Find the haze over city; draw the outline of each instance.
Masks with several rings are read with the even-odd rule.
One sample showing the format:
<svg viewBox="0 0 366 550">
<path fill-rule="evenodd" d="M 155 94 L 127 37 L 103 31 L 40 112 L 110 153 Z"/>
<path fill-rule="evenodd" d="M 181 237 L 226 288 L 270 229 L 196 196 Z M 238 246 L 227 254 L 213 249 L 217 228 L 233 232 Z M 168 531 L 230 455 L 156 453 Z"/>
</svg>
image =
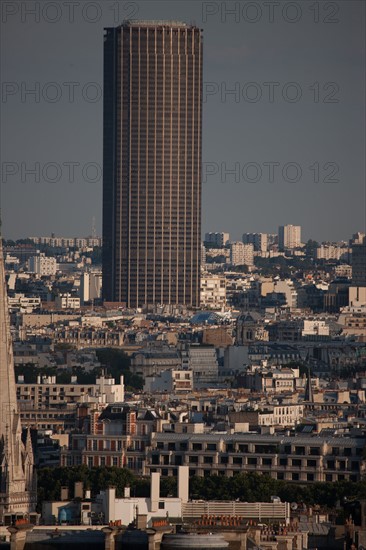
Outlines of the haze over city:
<svg viewBox="0 0 366 550">
<path fill-rule="evenodd" d="M 365 230 L 365 42 L 365 3 L 356 1 L 341 1 L 327 7 L 317 1 L 312 8 L 305 1 L 290 5 L 238 8 L 239 2 L 130 2 L 104 2 L 96 7 L 84 2 L 70 10 L 65 4 L 58 11 L 51 7 L 32 15 L 30 3 L 2 3 L 1 65 L 2 69 L 2 188 L 1 199 L 4 236 L 8 238 L 55 234 L 69 236 L 90 234 L 94 216 L 97 232 L 101 235 L 102 167 L 102 122 L 103 28 L 117 24 L 125 18 L 182 20 L 196 23 L 204 31 L 202 201 L 202 237 L 206 231 L 227 231 L 236 239 L 244 232 L 274 232 L 281 223 L 302 225 L 304 240 L 348 240 L 354 232 Z"/>
</svg>

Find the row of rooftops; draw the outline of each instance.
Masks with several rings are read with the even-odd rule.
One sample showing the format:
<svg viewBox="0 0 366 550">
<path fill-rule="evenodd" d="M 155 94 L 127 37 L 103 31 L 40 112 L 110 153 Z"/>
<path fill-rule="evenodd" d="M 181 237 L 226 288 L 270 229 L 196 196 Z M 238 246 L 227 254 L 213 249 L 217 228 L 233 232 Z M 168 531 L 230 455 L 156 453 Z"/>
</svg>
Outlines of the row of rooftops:
<svg viewBox="0 0 366 550">
<path fill-rule="evenodd" d="M 292 436 L 261 434 L 254 432 L 229 434 L 225 432 L 207 433 L 184 433 L 186 434 L 166 432 L 152 434 L 152 439 L 155 440 L 170 442 L 188 440 L 199 442 L 204 440 L 208 442 L 217 442 L 221 441 L 230 442 L 244 442 L 258 444 L 264 443 L 278 445 L 289 445 L 319 447 L 323 445 L 358 448 L 364 448 L 366 441 L 365 436 L 353 437 L 351 433 L 335 436 L 335 432 L 332 433 L 308 435 L 294 435 Z"/>
</svg>

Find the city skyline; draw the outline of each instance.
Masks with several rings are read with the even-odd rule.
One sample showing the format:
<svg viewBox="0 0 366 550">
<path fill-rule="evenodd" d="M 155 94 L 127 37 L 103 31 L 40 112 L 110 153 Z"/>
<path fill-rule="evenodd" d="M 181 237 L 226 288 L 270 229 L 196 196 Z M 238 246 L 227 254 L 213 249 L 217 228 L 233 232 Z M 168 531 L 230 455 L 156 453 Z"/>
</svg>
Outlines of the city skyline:
<svg viewBox="0 0 366 550">
<path fill-rule="evenodd" d="M 365 229 L 364 124 L 364 7 L 362 3 L 340 1 L 337 14 L 311 12 L 302 2 L 295 3 L 301 16 L 291 24 L 292 13 L 277 12 L 272 23 L 266 11 L 254 24 L 248 21 L 254 14 L 242 13 L 232 15 L 223 13 L 225 3 L 156 2 L 153 7 L 146 2 L 133 3 L 136 13 L 114 13 L 112 7 L 104 5 L 99 19 L 92 24 L 93 13 L 76 14 L 72 24 L 63 12 L 59 21 L 50 24 L 51 13 L 34 22 L 31 15 L 4 15 L 2 40 L 3 92 L 2 110 L 4 131 L 2 143 L 2 185 L 3 235 L 8 238 L 55 233 L 64 234 L 86 234 L 95 216 L 97 231 L 101 235 L 102 145 L 102 54 L 103 28 L 126 18 L 195 20 L 204 30 L 206 63 L 204 76 L 202 237 L 206 231 L 225 229 L 236 239 L 244 232 L 272 232 L 281 224 L 292 223 L 302 225 L 305 242 L 309 237 L 319 241 L 340 240 Z M 52 57 L 44 43 L 54 45 Z M 265 45 L 267 38 L 271 43 L 270 51 Z M 32 139 L 37 128 L 38 140 Z M 60 99 L 53 98 L 61 91 Z"/>
</svg>

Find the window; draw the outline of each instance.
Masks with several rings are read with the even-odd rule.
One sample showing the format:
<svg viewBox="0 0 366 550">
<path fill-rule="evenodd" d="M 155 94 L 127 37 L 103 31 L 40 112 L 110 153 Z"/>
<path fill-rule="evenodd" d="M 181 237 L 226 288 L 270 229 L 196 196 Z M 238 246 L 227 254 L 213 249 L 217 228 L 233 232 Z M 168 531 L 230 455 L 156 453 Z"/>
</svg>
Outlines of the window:
<svg viewBox="0 0 366 550">
<path fill-rule="evenodd" d="M 315 456 L 319 456 L 320 454 L 320 449 L 317 447 L 310 447 L 310 455 Z M 335 452 L 334 454 L 336 454 Z"/>
<path fill-rule="evenodd" d="M 161 501 L 160 501 L 158 505 L 159 509 L 165 509 L 165 502 Z"/>
<path fill-rule="evenodd" d="M 298 455 L 305 455 L 305 447 L 303 447 L 297 446 L 299 447 L 295 447 L 295 454 Z"/>
</svg>

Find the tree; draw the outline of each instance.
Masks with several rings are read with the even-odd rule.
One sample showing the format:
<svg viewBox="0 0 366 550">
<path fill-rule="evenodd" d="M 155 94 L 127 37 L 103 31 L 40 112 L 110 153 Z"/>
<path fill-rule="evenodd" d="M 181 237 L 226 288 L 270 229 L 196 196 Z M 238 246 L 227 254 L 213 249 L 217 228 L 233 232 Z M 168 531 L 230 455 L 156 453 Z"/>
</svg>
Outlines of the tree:
<svg viewBox="0 0 366 550">
<path fill-rule="evenodd" d="M 319 244 L 317 241 L 310 239 L 306 242 L 305 249 L 306 256 L 313 258 L 316 258 L 316 250 L 319 246 Z"/>
<path fill-rule="evenodd" d="M 100 491 L 106 490 L 109 486 L 116 486 L 116 496 L 119 498 L 123 497 L 125 487 L 135 484 L 137 479 L 130 470 L 122 468 L 112 467 L 105 467 L 89 468 L 85 465 L 72 467 L 46 468 L 39 469 L 37 473 L 38 479 L 38 509 L 40 509 L 43 500 L 59 500 L 61 496 L 61 487 L 68 486 L 70 499 L 74 497 L 74 490 L 75 482 L 79 481 L 83 482 L 84 489 L 90 489 L 93 496 L 97 495 Z"/>
<path fill-rule="evenodd" d="M 117 382 L 122 374 L 124 377 L 124 383 L 126 387 L 135 390 L 141 390 L 143 387 L 143 379 L 139 376 L 133 374 L 130 370 L 130 357 L 122 350 L 111 348 L 104 348 L 96 350 L 97 357 L 101 364 L 105 366 L 110 375 L 111 375 Z"/>
</svg>

